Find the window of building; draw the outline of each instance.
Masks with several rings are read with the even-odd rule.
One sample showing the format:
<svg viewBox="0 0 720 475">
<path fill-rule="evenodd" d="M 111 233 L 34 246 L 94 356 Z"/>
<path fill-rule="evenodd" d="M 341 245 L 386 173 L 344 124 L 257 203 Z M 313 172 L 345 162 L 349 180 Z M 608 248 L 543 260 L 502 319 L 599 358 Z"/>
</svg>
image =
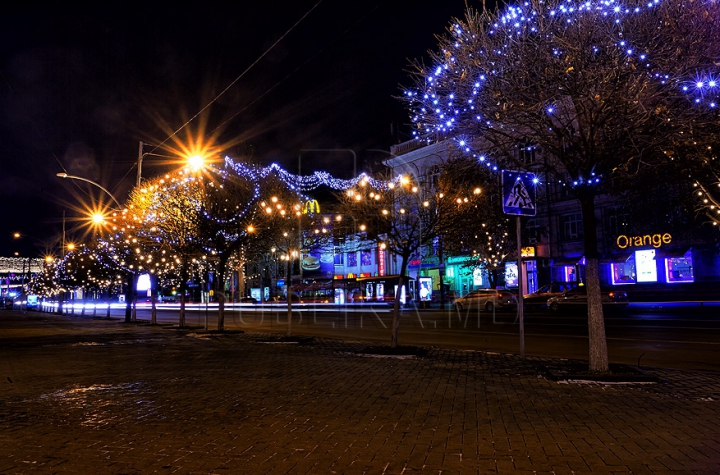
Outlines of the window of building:
<svg viewBox="0 0 720 475">
<path fill-rule="evenodd" d="M 428 167 L 426 173 L 426 177 L 424 185 L 431 190 L 435 190 L 438 186 L 440 173 L 441 171 L 440 167 L 436 165 Z"/>
<path fill-rule="evenodd" d="M 536 152 L 537 146 L 529 141 L 523 141 L 518 144 L 519 153 L 519 157 L 520 161 L 527 165 L 530 165 L 534 163 L 536 159 Z"/>
<path fill-rule="evenodd" d="M 561 228 L 563 240 L 577 240 L 583 238 L 584 234 L 582 217 L 581 213 L 570 213 L 560 217 L 561 221 Z"/>
<path fill-rule="evenodd" d="M 607 217 L 607 232 L 612 236 L 617 236 L 625 233 L 628 231 L 629 223 L 629 217 L 628 213 L 621 209 L 617 208 L 612 208 L 608 210 Z"/>
<path fill-rule="evenodd" d="M 525 226 L 525 235 L 527 239 L 528 244 L 532 245 L 540 243 L 542 240 L 543 228 L 538 220 L 534 218 L 528 220 Z"/>
</svg>

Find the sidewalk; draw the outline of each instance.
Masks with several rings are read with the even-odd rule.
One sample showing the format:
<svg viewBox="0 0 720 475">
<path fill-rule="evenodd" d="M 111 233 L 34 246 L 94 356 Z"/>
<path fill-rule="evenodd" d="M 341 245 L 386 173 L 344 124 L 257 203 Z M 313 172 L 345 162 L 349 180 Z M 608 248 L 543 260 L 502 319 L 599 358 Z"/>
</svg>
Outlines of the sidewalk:
<svg viewBox="0 0 720 475">
<path fill-rule="evenodd" d="M 0 473 L 106 474 L 184 473 L 399 474 L 423 473 L 580 474 L 585 473 L 662 474 L 720 474 L 720 374 L 652 368 L 663 383 L 622 385 L 551 381 L 542 368 L 557 361 L 502 354 L 433 348 L 421 359 L 361 357 L 353 352 L 365 346 L 362 342 L 316 339 L 308 344 L 271 344 L 272 335 L 240 333 L 221 335 L 77 317 L 3 311 L 0 320 Z"/>
</svg>

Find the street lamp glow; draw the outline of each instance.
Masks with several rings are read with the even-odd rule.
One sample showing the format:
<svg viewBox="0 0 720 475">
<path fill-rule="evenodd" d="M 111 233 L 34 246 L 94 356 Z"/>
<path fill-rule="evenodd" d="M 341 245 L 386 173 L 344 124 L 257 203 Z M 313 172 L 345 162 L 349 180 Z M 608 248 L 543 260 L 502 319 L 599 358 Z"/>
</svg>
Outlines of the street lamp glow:
<svg viewBox="0 0 720 475">
<path fill-rule="evenodd" d="M 97 225 L 103 224 L 105 221 L 105 216 L 101 213 L 94 213 L 91 217 L 93 223 Z"/>
<path fill-rule="evenodd" d="M 193 171 L 197 171 L 204 167 L 204 158 L 200 155 L 193 155 L 188 158 L 188 164 Z"/>
</svg>

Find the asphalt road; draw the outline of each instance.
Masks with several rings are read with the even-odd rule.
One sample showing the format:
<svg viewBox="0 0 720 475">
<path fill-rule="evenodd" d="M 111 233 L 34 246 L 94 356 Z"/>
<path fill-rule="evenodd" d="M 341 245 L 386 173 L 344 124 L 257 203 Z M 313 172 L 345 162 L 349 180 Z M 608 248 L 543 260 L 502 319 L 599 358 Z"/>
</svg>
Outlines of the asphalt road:
<svg viewBox="0 0 720 475">
<path fill-rule="evenodd" d="M 720 307 L 659 306 L 647 305 L 607 314 L 605 319 L 610 362 L 670 368 L 720 371 Z M 402 313 L 399 338 L 400 344 L 489 351 L 520 354 L 519 326 L 516 314 L 467 312 L 460 314 L 453 310 L 425 310 L 405 309 Z M 391 312 L 386 308 L 353 308 L 317 307 L 294 305 L 292 334 L 386 343 L 390 343 Z M 528 312 L 525 316 L 525 355 L 538 357 L 587 359 L 588 349 L 587 324 L 584 312 L 580 309 L 555 313 L 544 311 Z M 229 330 L 263 331 L 287 333 L 287 309 L 283 306 L 236 305 L 227 309 L 225 328 Z M 188 305 L 186 324 L 192 327 L 217 329 L 217 309 L 202 305 Z M 177 324 L 179 316 L 178 304 L 158 306 L 158 323 L 168 325 Z M 150 308 L 141 304 L 137 311 L 137 320 L 145 322 L 150 321 Z M 124 318 L 124 309 L 112 308 L 111 318 Z M 105 311 L 98 310 L 97 317 L 105 317 Z"/>
</svg>

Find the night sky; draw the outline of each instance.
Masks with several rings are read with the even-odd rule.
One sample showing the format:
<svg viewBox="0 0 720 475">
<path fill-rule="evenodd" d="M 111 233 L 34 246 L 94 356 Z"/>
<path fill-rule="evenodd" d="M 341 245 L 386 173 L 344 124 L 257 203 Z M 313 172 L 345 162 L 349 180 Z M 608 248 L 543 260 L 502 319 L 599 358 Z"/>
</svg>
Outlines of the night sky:
<svg viewBox="0 0 720 475">
<path fill-rule="evenodd" d="M 407 71 L 411 59 L 427 59 L 427 50 L 436 48 L 435 34 L 443 34 L 452 17 L 464 15 L 465 0 L 441 0 L 422 2 L 407 0 L 326 0 L 320 1 L 295 0 L 286 2 L 253 2 L 150 5 L 140 9 L 118 4 L 84 4 L 80 6 L 6 6 L 1 20 L 0 171 L 1 217 L 0 256 L 37 257 L 61 235 L 64 210 L 68 240 L 77 233 L 79 211 L 94 200 L 110 200 L 98 188 L 55 176 L 62 171 L 98 182 L 123 202 L 135 181 L 138 141 L 154 144 L 188 142 L 188 137 L 214 137 L 223 147 L 223 155 L 238 157 L 249 153 L 262 164 L 278 163 L 302 174 L 325 168 L 341 177 L 350 177 L 384 155 L 371 149 L 389 150 L 390 145 L 410 138 L 408 114 L 396 97 L 401 94 L 400 84 L 410 85 Z M 146 157 L 142 176 L 152 177 L 172 168 L 157 157 Z M 243 74 L 232 86 L 174 139 L 166 139 Z M 300 23 L 258 62 L 259 57 L 300 19 Z M 13 232 L 21 232 L 27 237 L 14 241 Z M 329 148 L 337 152 L 307 152 Z"/>
</svg>

